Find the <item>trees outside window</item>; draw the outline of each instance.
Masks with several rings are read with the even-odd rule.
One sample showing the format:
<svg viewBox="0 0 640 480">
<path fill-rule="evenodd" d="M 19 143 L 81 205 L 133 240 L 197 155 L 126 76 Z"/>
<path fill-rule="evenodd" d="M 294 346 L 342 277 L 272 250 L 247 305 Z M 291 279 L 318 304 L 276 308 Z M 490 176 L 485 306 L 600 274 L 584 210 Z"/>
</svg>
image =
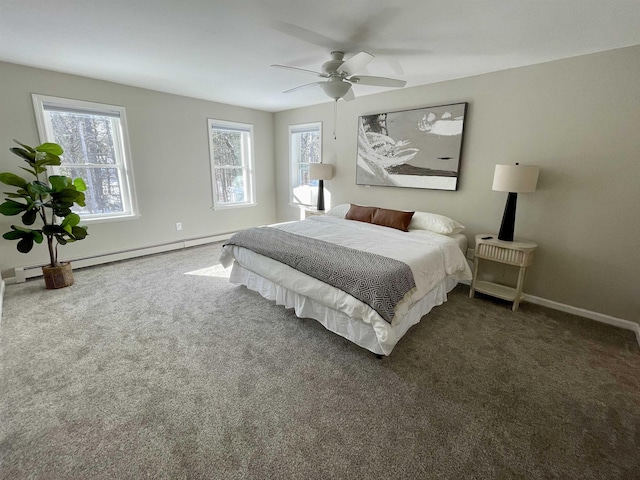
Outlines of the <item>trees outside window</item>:
<svg viewBox="0 0 640 480">
<path fill-rule="evenodd" d="M 303 206 L 314 206 L 317 201 L 317 192 L 318 180 L 311 180 L 309 176 L 310 164 L 315 163 L 320 163 L 322 157 L 321 150 L 322 139 L 321 136 L 321 123 L 311 123 L 313 124 L 293 125 L 289 127 L 290 146 L 291 186 L 291 204 Z"/>
<path fill-rule="evenodd" d="M 210 158 L 212 167 L 213 192 L 214 208 L 221 208 L 251 205 L 255 204 L 253 161 L 253 125 L 209 119 Z"/>
<path fill-rule="evenodd" d="M 87 187 L 85 194 L 86 206 L 73 209 L 84 221 L 114 219 L 137 216 L 132 174 L 129 162 L 129 149 L 124 107 L 114 106 L 34 94 L 33 98 L 37 122 L 42 140 L 59 144 L 64 150 L 60 166 L 52 167 L 52 173 L 83 179 Z"/>
</svg>

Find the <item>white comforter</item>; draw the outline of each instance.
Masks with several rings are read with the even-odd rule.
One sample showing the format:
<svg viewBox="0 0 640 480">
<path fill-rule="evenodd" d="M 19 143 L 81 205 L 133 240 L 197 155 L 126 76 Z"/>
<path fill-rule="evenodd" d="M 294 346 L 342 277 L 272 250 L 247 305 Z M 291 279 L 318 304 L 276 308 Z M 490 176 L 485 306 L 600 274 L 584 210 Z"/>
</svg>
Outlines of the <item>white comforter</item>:
<svg viewBox="0 0 640 480">
<path fill-rule="evenodd" d="M 447 276 L 462 280 L 471 280 L 471 274 L 468 264 L 456 241 L 446 236 L 426 231 L 403 232 L 389 228 L 330 216 L 313 216 L 303 221 L 272 225 L 288 232 L 311 237 L 347 247 L 360 249 L 399 260 L 409 265 L 413 273 L 416 285 L 396 307 L 393 325 L 400 321 L 409 308 L 425 295 Z M 388 323 L 370 307 L 344 292 L 279 262 L 237 246 L 225 246 L 220 259 L 225 268 L 231 265 L 234 259 L 247 269 L 273 282 L 307 297 L 321 304 L 342 312 L 353 318 L 358 318 L 372 325 L 376 331 L 386 335 Z"/>
</svg>

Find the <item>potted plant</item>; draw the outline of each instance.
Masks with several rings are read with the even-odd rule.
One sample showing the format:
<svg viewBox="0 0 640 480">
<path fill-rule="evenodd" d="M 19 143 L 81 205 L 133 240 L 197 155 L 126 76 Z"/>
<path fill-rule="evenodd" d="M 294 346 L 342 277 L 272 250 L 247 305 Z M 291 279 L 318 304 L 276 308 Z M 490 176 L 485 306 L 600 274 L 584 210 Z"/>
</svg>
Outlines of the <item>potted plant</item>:
<svg viewBox="0 0 640 480">
<path fill-rule="evenodd" d="M 70 209 L 75 205 L 85 206 L 85 194 L 86 186 L 81 177 L 73 180 L 69 177 L 60 175 L 47 175 L 47 166 L 60 166 L 63 149 L 56 143 L 44 143 L 34 148 L 14 140 L 20 147 L 11 148 L 10 151 L 23 159 L 28 165 L 21 168 L 34 176 L 35 180 L 29 182 L 18 175 L 11 173 L 0 173 L 0 182 L 17 188 L 17 192 L 4 192 L 7 197 L 0 207 L 0 213 L 7 216 L 21 215 L 21 220 L 25 227 L 11 225 L 11 230 L 3 235 L 5 239 L 18 241 L 17 250 L 23 253 L 31 252 L 35 242 L 39 244 L 46 238 L 49 253 L 50 263 L 42 268 L 46 288 L 62 288 L 73 284 L 73 275 L 70 262 L 58 262 L 58 246 L 84 239 L 87 235 L 87 227 L 78 225 L 81 217 Z M 32 227 L 37 221 L 42 224 L 36 228 Z"/>
</svg>

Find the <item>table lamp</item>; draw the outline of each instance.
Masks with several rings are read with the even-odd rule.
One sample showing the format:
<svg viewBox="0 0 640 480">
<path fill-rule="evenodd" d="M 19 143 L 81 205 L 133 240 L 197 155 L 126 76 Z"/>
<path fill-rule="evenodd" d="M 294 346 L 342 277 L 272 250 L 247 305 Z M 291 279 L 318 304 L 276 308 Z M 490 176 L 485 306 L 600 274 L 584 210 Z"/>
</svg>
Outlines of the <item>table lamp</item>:
<svg viewBox="0 0 640 480">
<path fill-rule="evenodd" d="M 317 201 L 317 211 L 324 211 L 324 180 L 328 180 L 332 178 L 333 174 L 333 169 L 331 164 L 317 163 L 311 163 L 310 166 L 310 179 L 319 181 Z"/>
<path fill-rule="evenodd" d="M 514 165 L 496 165 L 495 170 L 492 190 L 497 191 L 508 192 L 507 200 L 498 238 L 504 241 L 513 241 L 514 235 L 515 218 L 517 199 L 517 193 L 530 193 L 535 191 L 539 172 L 538 166 L 522 166 L 517 163 Z"/>
</svg>

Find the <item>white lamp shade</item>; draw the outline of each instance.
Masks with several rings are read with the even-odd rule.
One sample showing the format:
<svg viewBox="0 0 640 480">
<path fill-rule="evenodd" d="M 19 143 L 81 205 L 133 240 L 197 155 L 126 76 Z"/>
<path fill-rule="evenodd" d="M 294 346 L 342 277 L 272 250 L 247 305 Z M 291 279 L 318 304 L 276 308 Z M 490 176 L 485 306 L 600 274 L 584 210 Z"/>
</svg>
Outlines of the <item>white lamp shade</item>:
<svg viewBox="0 0 640 480">
<path fill-rule="evenodd" d="M 530 193 L 535 192 L 539 173 L 539 167 L 535 166 L 511 165 L 502 165 L 498 164 L 495 168 L 494 178 L 492 190 L 497 191 L 521 193 Z"/>
<path fill-rule="evenodd" d="M 333 176 L 333 169 L 331 164 L 319 163 L 311 163 L 310 166 L 310 178 L 313 180 L 330 180 Z"/>
</svg>

